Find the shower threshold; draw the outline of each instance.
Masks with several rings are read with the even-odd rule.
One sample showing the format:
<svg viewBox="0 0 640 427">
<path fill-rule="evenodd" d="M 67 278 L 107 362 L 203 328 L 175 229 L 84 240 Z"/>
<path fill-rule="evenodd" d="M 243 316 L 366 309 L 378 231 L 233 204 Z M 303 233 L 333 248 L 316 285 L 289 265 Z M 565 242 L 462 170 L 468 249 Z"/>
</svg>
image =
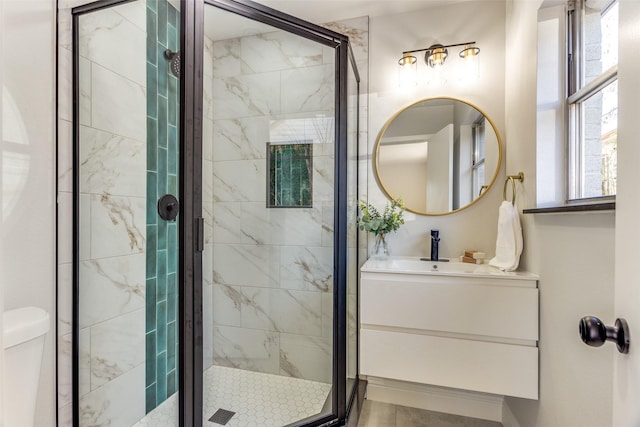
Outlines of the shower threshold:
<svg viewBox="0 0 640 427">
<path fill-rule="evenodd" d="M 331 390 L 331 384 L 320 382 L 218 366 L 212 366 L 204 372 L 203 407 L 203 426 L 213 427 L 223 425 L 230 427 L 258 426 L 263 427 L 280 427 L 320 413 Z M 176 393 L 140 420 L 134 427 L 150 426 L 157 427 L 176 427 L 178 418 L 178 394 Z M 224 425 L 210 421 L 213 415 L 221 409 L 235 413 Z"/>
</svg>

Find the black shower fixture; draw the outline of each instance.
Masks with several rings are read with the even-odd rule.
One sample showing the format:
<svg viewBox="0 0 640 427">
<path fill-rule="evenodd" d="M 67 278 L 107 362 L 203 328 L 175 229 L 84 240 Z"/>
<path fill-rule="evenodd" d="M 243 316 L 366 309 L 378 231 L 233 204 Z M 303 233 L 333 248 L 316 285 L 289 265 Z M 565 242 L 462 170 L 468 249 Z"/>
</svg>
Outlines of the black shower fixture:
<svg viewBox="0 0 640 427">
<path fill-rule="evenodd" d="M 170 69 L 173 75 L 179 78 L 180 76 L 180 70 L 181 60 L 179 51 L 174 52 L 169 49 L 165 49 L 164 54 L 165 58 L 170 61 Z"/>
</svg>

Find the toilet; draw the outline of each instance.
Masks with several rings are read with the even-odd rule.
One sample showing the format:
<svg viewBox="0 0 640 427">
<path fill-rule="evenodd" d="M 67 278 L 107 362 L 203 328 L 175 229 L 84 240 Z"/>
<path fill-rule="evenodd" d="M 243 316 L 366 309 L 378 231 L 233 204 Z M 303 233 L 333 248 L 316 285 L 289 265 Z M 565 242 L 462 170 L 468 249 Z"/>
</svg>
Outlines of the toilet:
<svg viewBox="0 0 640 427">
<path fill-rule="evenodd" d="M 49 315 L 45 310 L 35 307 L 24 307 L 4 312 L 3 319 L 4 373 L 3 385 L 4 389 L 4 427 L 33 427 L 36 401 L 39 382 L 45 335 L 50 327 Z"/>
</svg>

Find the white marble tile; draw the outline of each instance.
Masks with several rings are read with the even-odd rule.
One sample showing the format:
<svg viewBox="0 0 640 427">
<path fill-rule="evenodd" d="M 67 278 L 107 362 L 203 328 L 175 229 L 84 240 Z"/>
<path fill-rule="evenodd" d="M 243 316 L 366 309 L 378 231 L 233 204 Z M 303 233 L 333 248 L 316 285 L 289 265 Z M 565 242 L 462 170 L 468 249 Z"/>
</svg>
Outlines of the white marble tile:
<svg viewBox="0 0 640 427">
<path fill-rule="evenodd" d="M 90 342 L 91 344 L 90 335 L 90 328 L 80 329 L 79 345 L 79 365 L 78 369 L 79 391 L 79 395 L 83 396 L 89 393 L 91 389 L 91 370 L 90 372 L 91 365 Z"/>
<path fill-rule="evenodd" d="M 72 158 L 73 146 L 72 132 L 73 130 L 71 121 L 62 120 L 58 120 L 58 153 L 57 157 L 58 177 L 58 192 L 73 192 L 73 156 Z"/>
<path fill-rule="evenodd" d="M 140 309 L 108 320 L 91 327 L 91 387 L 92 391 L 131 370 L 145 361 L 145 309 Z"/>
<path fill-rule="evenodd" d="M 239 76 L 242 72 L 240 40 L 241 39 L 236 38 L 232 39 L 222 40 L 213 42 L 212 59 L 212 75 L 217 78 Z"/>
<path fill-rule="evenodd" d="M 333 202 L 326 202 L 321 204 L 320 208 L 322 212 L 322 232 L 321 243 L 323 247 L 333 248 L 334 244 L 334 217 L 335 211 Z"/>
<path fill-rule="evenodd" d="M 264 160 L 242 160 L 239 161 L 214 162 L 213 169 L 213 200 L 217 202 L 237 202 L 241 201 L 260 202 L 266 203 L 266 165 Z"/>
<path fill-rule="evenodd" d="M 276 31 L 240 38 L 242 61 L 242 70 L 243 74 L 261 73 L 316 65 L 320 65 L 323 59 L 322 52 L 322 45 L 318 43 L 284 31 Z"/>
<path fill-rule="evenodd" d="M 308 143 L 313 140 L 306 134 L 306 129 L 305 129 L 307 118 L 305 117 L 297 117 L 294 115 L 285 115 L 285 117 L 274 117 L 270 120 L 268 140 L 273 143 L 275 142 L 280 143 L 290 142 Z"/>
<path fill-rule="evenodd" d="M 368 59 L 368 50 L 369 40 L 368 42 L 369 25 L 367 16 L 364 17 L 361 17 L 323 24 L 324 27 L 349 37 L 349 41 L 353 51 L 356 60 Z"/>
<path fill-rule="evenodd" d="M 282 100 L 281 109 L 282 113 L 292 113 L 330 110 L 334 105 L 335 86 L 334 73 L 334 68 L 329 65 L 323 65 L 298 69 L 287 70 L 281 72 L 282 86 Z"/>
<path fill-rule="evenodd" d="M 281 279 L 280 284 L 281 288 L 323 292 L 328 292 L 332 290 L 333 286 L 333 248 L 327 247 L 315 247 L 283 246 L 281 249 L 281 264 L 280 275 Z"/>
<path fill-rule="evenodd" d="M 278 283 L 279 278 L 280 258 L 278 248 L 266 246 L 250 245 L 242 245 L 214 244 L 214 279 L 216 283 L 234 285 L 267 287 Z"/>
<path fill-rule="evenodd" d="M 213 158 L 214 128 L 214 124 L 213 120 L 209 118 L 205 118 L 203 121 L 203 160 L 212 160 Z"/>
<path fill-rule="evenodd" d="M 91 196 L 91 257 L 95 259 L 113 256 L 141 253 L 145 250 L 146 224 L 146 198 L 100 195 L 102 196 Z"/>
<path fill-rule="evenodd" d="M 58 409 L 58 422 L 57 427 L 73 427 L 73 405 L 70 403 Z"/>
<path fill-rule="evenodd" d="M 319 207 L 295 209 L 274 209 L 266 208 L 262 203 L 245 203 L 243 207 L 241 218 L 241 229 L 245 243 L 253 243 L 274 245 L 321 246 L 322 234 L 322 211 Z"/>
<path fill-rule="evenodd" d="M 204 39 L 203 55 L 204 61 L 203 67 L 204 71 L 204 75 L 209 77 L 213 77 L 213 68 L 214 64 L 213 57 L 214 43 L 209 37 L 205 36 Z"/>
<path fill-rule="evenodd" d="M 334 158 L 331 156 L 318 156 L 314 155 L 313 160 L 313 203 L 330 202 L 334 200 Z"/>
<path fill-rule="evenodd" d="M 318 292 L 313 292 L 279 289 L 269 289 L 270 295 L 270 317 L 273 321 L 278 331 L 288 333 L 312 336 L 322 336 L 322 293 Z"/>
<path fill-rule="evenodd" d="M 241 292 L 241 287 L 218 283 L 213 284 L 213 320 L 215 325 L 235 326 L 240 328 L 241 324 L 241 308 L 244 297 Z"/>
<path fill-rule="evenodd" d="M 214 322 L 213 313 L 214 309 L 213 296 L 213 285 L 204 284 L 203 289 L 203 324 L 202 328 L 203 340 L 203 369 L 206 369 L 213 364 L 213 332 Z"/>
<path fill-rule="evenodd" d="M 204 284 L 210 285 L 214 283 L 213 276 L 213 245 L 214 244 L 210 243 L 205 245 L 205 249 L 203 252 L 203 280 Z"/>
<path fill-rule="evenodd" d="M 83 57 L 79 57 L 79 74 L 78 78 L 79 94 L 79 121 L 81 125 L 87 126 L 91 126 L 92 120 L 92 66 L 90 61 Z"/>
<path fill-rule="evenodd" d="M 214 107 L 215 107 L 213 98 L 214 94 L 214 79 L 211 77 L 205 76 L 203 80 L 203 118 L 205 119 L 212 120 L 217 117 L 214 117 Z"/>
<path fill-rule="evenodd" d="M 215 243 L 226 243 L 239 244 L 243 242 L 241 227 L 241 215 L 244 203 L 237 203 L 215 202 L 213 205 L 213 239 Z"/>
<path fill-rule="evenodd" d="M 135 368 L 120 376 L 112 381 L 80 398 L 79 406 L 80 418 L 80 425 L 109 426 L 131 426 L 145 415 L 145 368 L 143 364 Z"/>
<path fill-rule="evenodd" d="M 213 175 L 213 171 L 214 165 L 212 161 L 208 160 L 203 160 L 202 179 L 202 193 L 203 201 L 210 202 L 214 200 Z"/>
<path fill-rule="evenodd" d="M 280 102 L 281 96 L 280 87 L 281 83 L 280 72 L 273 72 L 249 75 L 242 75 L 234 77 L 213 78 L 213 109 L 215 113 L 215 119 L 223 119 L 270 115 L 280 113 Z"/>
<path fill-rule="evenodd" d="M 79 260 L 83 261 L 91 259 L 91 196 L 82 194 L 79 197 Z M 59 242 L 66 237 L 70 243 L 71 242 L 72 234 L 62 234 L 59 230 Z M 59 263 L 63 262 L 59 256 Z"/>
<path fill-rule="evenodd" d="M 146 276 L 145 254 L 133 255 L 81 262 L 79 268 L 79 275 L 80 327 L 92 326 L 98 323 L 145 307 L 145 282 Z"/>
<path fill-rule="evenodd" d="M 57 332 L 58 336 L 62 336 L 72 332 L 72 309 L 73 303 L 72 298 L 73 276 L 73 263 L 68 263 L 66 264 L 59 264 L 57 268 L 58 273 L 57 294 Z"/>
<path fill-rule="evenodd" d="M 80 192 L 83 193 L 146 197 L 146 142 L 135 140 L 89 127 L 81 126 L 80 131 Z"/>
<path fill-rule="evenodd" d="M 57 220 L 58 224 L 58 232 L 59 236 L 57 244 L 58 262 L 60 264 L 65 264 L 73 262 L 73 240 L 72 236 L 73 228 L 73 197 L 72 193 L 64 192 L 60 192 L 57 197 L 58 201 L 58 216 Z"/>
<path fill-rule="evenodd" d="M 71 10 L 58 7 L 58 47 L 66 49 L 70 51 L 72 48 L 72 19 Z"/>
<path fill-rule="evenodd" d="M 252 287 L 241 287 L 240 290 L 242 296 L 241 301 L 241 326 L 245 328 L 250 328 L 264 330 L 277 331 L 275 323 L 270 316 L 271 309 L 270 294 L 269 289 Z"/>
<path fill-rule="evenodd" d="M 325 338 L 332 339 L 333 335 L 334 311 L 334 296 L 333 291 L 329 293 L 322 293 L 322 336 Z"/>
<path fill-rule="evenodd" d="M 280 374 L 289 376 L 328 383 L 332 382 L 332 347 L 331 340 L 325 338 L 311 337 L 300 335 L 284 334 L 280 334 Z"/>
<path fill-rule="evenodd" d="M 72 334 L 67 334 L 58 337 L 58 346 L 57 369 L 58 380 L 57 382 L 58 408 L 68 405 L 72 402 L 72 360 L 71 356 L 72 350 Z"/>
<path fill-rule="evenodd" d="M 250 329 L 221 326 L 215 326 L 214 331 L 214 360 L 216 365 L 238 368 L 267 373 L 279 373 L 279 341 L 277 333 Z"/>
<path fill-rule="evenodd" d="M 213 158 L 216 162 L 230 160 L 243 160 L 266 159 L 266 143 L 270 141 L 269 120 L 267 117 L 258 117 L 254 118 L 232 119 L 223 119 L 214 121 L 213 138 Z"/>
<path fill-rule="evenodd" d="M 57 93 L 58 97 L 58 119 L 69 121 L 72 121 L 73 117 L 72 104 L 73 106 L 73 97 L 72 90 L 73 86 L 72 79 L 72 69 L 73 65 L 72 60 L 72 53 L 70 49 L 64 48 L 60 48 L 58 51 L 58 89 Z"/>
<path fill-rule="evenodd" d="M 146 86 L 146 32 L 132 23 L 130 19 L 139 20 L 138 13 L 131 15 L 131 10 L 138 10 L 141 2 L 136 2 L 132 5 L 103 9 L 97 12 L 82 15 L 79 20 L 79 51 L 80 55 L 142 86 Z M 129 19 L 118 13 L 115 9 L 120 9 Z M 146 9 L 141 12 L 145 13 L 144 22 L 146 27 Z M 126 96 L 126 93 L 121 93 L 121 96 Z"/>
<path fill-rule="evenodd" d="M 94 63 L 91 72 L 92 83 L 91 88 L 91 110 L 92 126 L 96 128 L 128 137 L 140 141 L 146 141 L 146 90 L 144 85 L 138 84 Z"/>
<path fill-rule="evenodd" d="M 146 34 L 146 0 L 137 0 L 131 2 L 125 3 L 112 7 L 112 10 L 130 22 Z"/>
<path fill-rule="evenodd" d="M 205 221 L 205 232 L 204 241 L 205 245 L 213 244 L 213 232 L 214 226 L 213 228 L 214 218 L 213 209 L 214 203 L 210 200 L 208 201 L 203 201 L 202 206 L 203 213 L 203 217 Z"/>
</svg>

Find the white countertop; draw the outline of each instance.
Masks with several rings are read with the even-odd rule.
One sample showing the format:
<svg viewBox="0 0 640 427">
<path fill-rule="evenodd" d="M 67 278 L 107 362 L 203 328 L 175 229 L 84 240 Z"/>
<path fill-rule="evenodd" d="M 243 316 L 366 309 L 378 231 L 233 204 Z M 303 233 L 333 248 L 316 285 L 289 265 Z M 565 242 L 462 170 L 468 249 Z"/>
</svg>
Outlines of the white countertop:
<svg viewBox="0 0 640 427">
<path fill-rule="evenodd" d="M 487 264 L 473 264 L 456 261 L 444 262 L 423 261 L 418 257 L 410 257 L 392 256 L 385 260 L 370 259 L 365 262 L 361 269 L 362 272 L 393 273 L 408 274 L 423 274 L 432 275 L 455 276 L 514 279 L 519 280 L 538 280 L 538 275 L 524 271 L 505 272 L 498 269 Z"/>
</svg>

